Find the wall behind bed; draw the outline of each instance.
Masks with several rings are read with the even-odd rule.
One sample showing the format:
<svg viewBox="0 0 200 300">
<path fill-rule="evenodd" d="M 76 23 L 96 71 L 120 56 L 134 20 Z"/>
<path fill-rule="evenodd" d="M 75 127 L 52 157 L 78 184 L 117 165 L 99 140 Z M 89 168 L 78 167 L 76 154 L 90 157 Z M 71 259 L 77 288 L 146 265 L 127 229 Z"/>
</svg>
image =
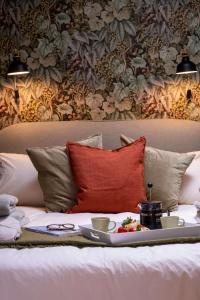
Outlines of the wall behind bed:
<svg viewBox="0 0 200 300">
<path fill-rule="evenodd" d="M 200 2 L 196 0 L 104 0 L 98 1 L 70 0 L 0 0 L 0 128 L 19 122 L 30 121 L 90 119 L 97 120 L 111 119 L 174 118 L 200 120 L 200 94 L 199 75 L 182 77 L 175 76 L 176 65 L 181 61 L 180 50 L 187 47 L 191 58 L 199 68 L 200 58 Z M 19 108 L 14 101 L 14 87 L 13 80 L 5 77 L 9 61 L 17 50 L 22 60 L 27 63 L 31 72 L 28 77 L 22 77 L 17 81 L 20 95 L 20 103 Z M 192 88 L 193 96 L 192 102 L 188 103 L 185 96 L 188 88 Z"/>
</svg>

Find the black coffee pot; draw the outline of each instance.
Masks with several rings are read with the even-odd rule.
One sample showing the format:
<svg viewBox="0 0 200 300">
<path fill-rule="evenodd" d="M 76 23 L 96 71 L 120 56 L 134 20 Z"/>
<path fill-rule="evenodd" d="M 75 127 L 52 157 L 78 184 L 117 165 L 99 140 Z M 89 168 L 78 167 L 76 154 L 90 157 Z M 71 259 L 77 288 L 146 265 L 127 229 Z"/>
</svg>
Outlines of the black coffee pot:
<svg viewBox="0 0 200 300">
<path fill-rule="evenodd" d="M 151 197 L 152 193 L 153 184 L 152 183 L 148 183 L 149 194 L 149 198 L 148 201 L 147 201 L 140 203 L 140 223 L 150 229 L 161 229 L 161 224 L 160 217 L 162 217 L 162 202 L 158 201 L 152 201 Z"/>
</svg>

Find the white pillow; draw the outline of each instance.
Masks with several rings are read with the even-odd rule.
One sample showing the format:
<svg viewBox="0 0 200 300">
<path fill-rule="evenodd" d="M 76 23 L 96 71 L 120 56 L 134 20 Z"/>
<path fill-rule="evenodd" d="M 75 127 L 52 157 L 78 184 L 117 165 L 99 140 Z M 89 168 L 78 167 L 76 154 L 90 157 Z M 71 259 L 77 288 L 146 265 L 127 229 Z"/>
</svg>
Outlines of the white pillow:
<svg viewBox="0 0 200 300">
<path fill-rule="evenodd" d="M 179 204 L 192 204 L 196 201 L 200 201 L 200 151 L 196 152 L 190 152 L 196 154 L 195 158 L 193 160 L 190 165 L 187 169 L 183 178 L 180 196 Z"/>
<path fill-rule="evenodd" d="M 10 194 L 15 196 L 19 199 L 18 205 L 31 206 L 44 206 L 43 194 L 38 181 L 38 174 L 30 159 L 28 155 L 22 154 L 0 153 L 0 194 Z"/>
</svg>

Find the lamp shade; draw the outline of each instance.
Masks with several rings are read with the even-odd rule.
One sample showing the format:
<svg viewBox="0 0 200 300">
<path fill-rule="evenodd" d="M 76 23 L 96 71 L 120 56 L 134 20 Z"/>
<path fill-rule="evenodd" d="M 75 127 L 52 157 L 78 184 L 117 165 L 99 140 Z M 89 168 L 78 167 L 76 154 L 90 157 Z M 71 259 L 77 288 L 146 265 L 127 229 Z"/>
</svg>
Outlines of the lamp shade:
<svg viewBox="0 0 200 300">
<path fill-rule="evenodd" d="M 10 76 L 15 76 L 19 75 L 28 74 L 29 72 L 29 71 L 26 64 L 20 61 L 20 57 L 19 56 L 15 56 L 14 55 L 13 60 L 9 66 L 8 69 L 7 75 Z"/>
<path fill-rule="evenodd" d="M 181 63 L 177 65 L 176 75 L 177 74 L 183 74 L 196 73 L 197 71 L 196 66 L 193 62 L 189 60 L 189 56 L 183 56 Z"/>
</svg>

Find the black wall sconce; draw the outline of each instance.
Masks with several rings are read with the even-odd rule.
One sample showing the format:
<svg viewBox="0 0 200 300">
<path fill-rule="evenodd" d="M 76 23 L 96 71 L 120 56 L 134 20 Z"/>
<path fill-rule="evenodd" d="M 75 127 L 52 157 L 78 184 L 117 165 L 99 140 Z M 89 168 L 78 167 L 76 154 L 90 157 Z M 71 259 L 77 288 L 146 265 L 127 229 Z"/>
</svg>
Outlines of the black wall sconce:
<svg viewBox="0 0 200 300">
<path fill-rule="evenodd" d="M 8 68 L 7 75 L 10 76 L 14 76 L 14 84 L 15 100 L 16 104 L 19 104 L 19 92 L 17 88 L 16 80 L 16 76 L 27 75 L 29 72 L 28 68 L 26 64 L 20 61 L 20 57 L 18 55 L 14 55 L 13 60 L 10 64 Z"/>
<path fill-rule="evenodd" d="M 188 54 L 186 50 L 183 50 L 182 55 L 182 61 L 177 66 L 176 74 L 181 75 L 185 75 L 195 73 L 197 73 L 197 69 L 195 64 L 191 61 L 190 60 Z M 189 88 L 189 90 L 187 90 L 187 94 L 186 95 L 188 102 L 190 102 L 192 98 L 192 92 Z"/>
</svg>

